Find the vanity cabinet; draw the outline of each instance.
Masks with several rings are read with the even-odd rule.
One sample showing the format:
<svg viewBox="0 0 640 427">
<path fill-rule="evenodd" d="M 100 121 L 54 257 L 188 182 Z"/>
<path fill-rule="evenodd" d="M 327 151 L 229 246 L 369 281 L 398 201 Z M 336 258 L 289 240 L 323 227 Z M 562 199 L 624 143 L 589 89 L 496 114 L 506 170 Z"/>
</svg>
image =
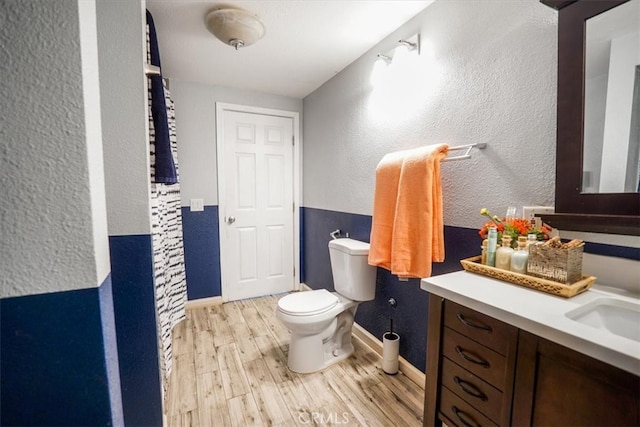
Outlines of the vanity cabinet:
<svg viewBox="0 0 640 427">
<path fill-rule="evenodd" d="M 570 425 L 640 425 L 640 378 L 468 308 L 433 294 L 429 296 L 429 307 L 424 425 L 429 426 L 445 423 L 449 426 Z"/>
<path fill-rule="evenodd" d="M 602 426 L 640 426 L 640 378 L 617 368 L 524 331 L 519 331 L 518 366 L 516 373 L 512 425 Z"/>
<path fill-rule="evenodd" d="M 455 303 L 430 294 L 427 354 L 427 379 L 425 391 L 425 425 L 434 425 L 437 418 L 449 425 L 481 425 L 492 426 L 509 424 L 511 415 L 511 405 L 517 353 L 518 329 L 514 327 Z"/>
</svg>

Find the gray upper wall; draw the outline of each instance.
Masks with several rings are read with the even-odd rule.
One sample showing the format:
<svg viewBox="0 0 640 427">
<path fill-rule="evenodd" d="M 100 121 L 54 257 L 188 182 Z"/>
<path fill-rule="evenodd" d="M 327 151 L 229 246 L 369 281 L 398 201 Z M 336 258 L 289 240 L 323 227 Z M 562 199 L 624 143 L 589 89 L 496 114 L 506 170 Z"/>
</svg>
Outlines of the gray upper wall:
<svg viewBox="0 0 640 427">
<path fill-rule="evenodd" d="M 371 215 L 377 162 L 388 152 L 441 142 L 454 146 L 478 142 L 490 144 L 486 150 L 473 153 L 471 160 L 442 164 L 445 225 L 476 228 L 485 222 L 478 212 L 484 206 L 497 214 L 504 214 L 507 206 L 554 205 L 556 117 L 557 46 L 557 12 L 535 0 L 515 1 L 448 1 L 435 2 L 313 93 L 304 99 L 304 206 L 346 212 Z M 410 88 L 398 86 L 387 92 L 372 89 L 369 79 L 377 53 L 388 53 L 399 39 L 420 33 L 422 51 L 418 62 L 409 73 L 397 79 Z"/>
<path fill-rule="evenodd" d="M 144 4 L 137 2 L 115 2 L 111 0 L 96 0 L 100 73 L 100 91 L 103 137 L 108 227 L 109 235 L 126 235 L 149 234 L 151 230 L 150 219 L 150 179 L 147 102 L 147 78 L 144 72 L 144 63 L 146 59 L 146 20 Z"/>
<path fill-rule="evenodd" d="M 0 98 L 4 106 L 0 126 L 0 268 L 0 297 L 18 296 L 96 287 L 104 281 L 110 271 L 107 239 L 99 95 L 98 90 L 98 66 L 95 2 L 4 1 L 0 9 Z"/>
<path fill-rule="evenodd" d="M 216 102 L 235 104 L 297 112 L 302 116 L 302 100 L 288 97 L 202 84 L 175 80 L 170 81 L 170 91 L 175 105 L 176 123 L 176 134 L 178 142 L 178 156 L 182 206 L 188 206 L 192 198 L 204 199 L 204 205 L 218 205 L 217 182 L 216 121 Z"/>
</svg>

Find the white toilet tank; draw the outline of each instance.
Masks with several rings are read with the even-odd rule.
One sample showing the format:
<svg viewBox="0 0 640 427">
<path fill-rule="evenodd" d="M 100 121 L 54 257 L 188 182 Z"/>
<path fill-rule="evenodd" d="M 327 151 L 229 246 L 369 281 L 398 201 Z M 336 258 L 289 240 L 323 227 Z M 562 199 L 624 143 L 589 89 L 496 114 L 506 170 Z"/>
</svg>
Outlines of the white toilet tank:
<svg viewBox="0 0 640 427">
<path fill-rule="evenodd" d="M 376 267 L 368 265 L 369 243 L 363 242 L 348 238 L 342 238 L 329 241 L 329 245 L 330 258 L 335 290 L 340 294 L 354 301 L 369 301 L 375 299 L 376 277 Z"/>
</svg>

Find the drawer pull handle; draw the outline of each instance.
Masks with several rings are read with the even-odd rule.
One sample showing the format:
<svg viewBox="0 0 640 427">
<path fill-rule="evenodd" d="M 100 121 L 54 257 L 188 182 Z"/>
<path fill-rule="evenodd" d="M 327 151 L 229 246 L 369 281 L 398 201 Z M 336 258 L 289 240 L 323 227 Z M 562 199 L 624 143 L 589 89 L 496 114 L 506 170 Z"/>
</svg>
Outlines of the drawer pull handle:
<svg viewBox="0 0 640 427">
<path fill-rule="evenodd" d="M 480 427 L 480 424 L 479 424 L 473 420 L 471 416 L 466 413 L 458 408 L 455 405 L 451 407 L 452 411 L 463 425 L 466 427 Z"/>
<path fill-rule="evenodd" d="M 455 375 L 454 381 L 463 391 L 471 396 L 479 399 L 483 401 L 487 401 L 488 397 L 479 389 L 475 385 L 456 376 Z"/>
<path fill-rule="evenodd" d="M 489 368 L 491 364 L 487 361 L 476 355 L 474 355 L 475 357 L 470 356 L 466 351 L 459 346 L 455 346 L 455 350 L 461 357 L 469 362 L 479 365 L 485 368 Z"/>
<path fill-rule="evenodd" d="M 481 324 L 475 323 L 465 318 L 463 314 L 458 312 L 457 316 L 458 320 L 465 325 L 473 328 L 482 330 L 488 333 L 492 333 L 492 329 L 490 326 Z"/>
</svg>

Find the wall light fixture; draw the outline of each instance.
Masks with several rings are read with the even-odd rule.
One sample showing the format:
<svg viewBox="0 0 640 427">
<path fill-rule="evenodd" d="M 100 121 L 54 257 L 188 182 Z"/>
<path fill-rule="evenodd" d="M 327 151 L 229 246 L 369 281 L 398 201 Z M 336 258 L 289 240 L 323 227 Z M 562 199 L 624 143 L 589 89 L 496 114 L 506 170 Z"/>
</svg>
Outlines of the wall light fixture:
<svg viewBox="0 0 640 427">
<path fill-rule="evenodd" d="M 405 40 L 399 40 L 398 44 L 395 49 L 392 61 L 394 65 L 403 66 L 408 62 L 409 56 L 411 52 L 415 52 L 419 55 L 419 46 L 417 42 L 412 42 Z"/>
<path fill-rule="evenodd" d="M 391 51 L 386 54 L 378 54 L 372 70 L 370 81 L 373 86 L 378 86 L 384 83 L 385 79 L 393 78 L 394 69 L 401 69 L 407 66 L 410 56 L 415 53 L 419 55 L 420 51 L 419 34 L 406 39 L 400 39 L 397 46 Z"/>
<path fill-rule="evenodd" d="M 392 60 L 391 57 L 382 54 L 378 54 L 375 62 L 374 63 L 373 69 L 371 74 L 370 81 L 373 86 L 377 86 L 381 84 L 386 79 L 388 72 L 388 67 Z"/>
</svg>

